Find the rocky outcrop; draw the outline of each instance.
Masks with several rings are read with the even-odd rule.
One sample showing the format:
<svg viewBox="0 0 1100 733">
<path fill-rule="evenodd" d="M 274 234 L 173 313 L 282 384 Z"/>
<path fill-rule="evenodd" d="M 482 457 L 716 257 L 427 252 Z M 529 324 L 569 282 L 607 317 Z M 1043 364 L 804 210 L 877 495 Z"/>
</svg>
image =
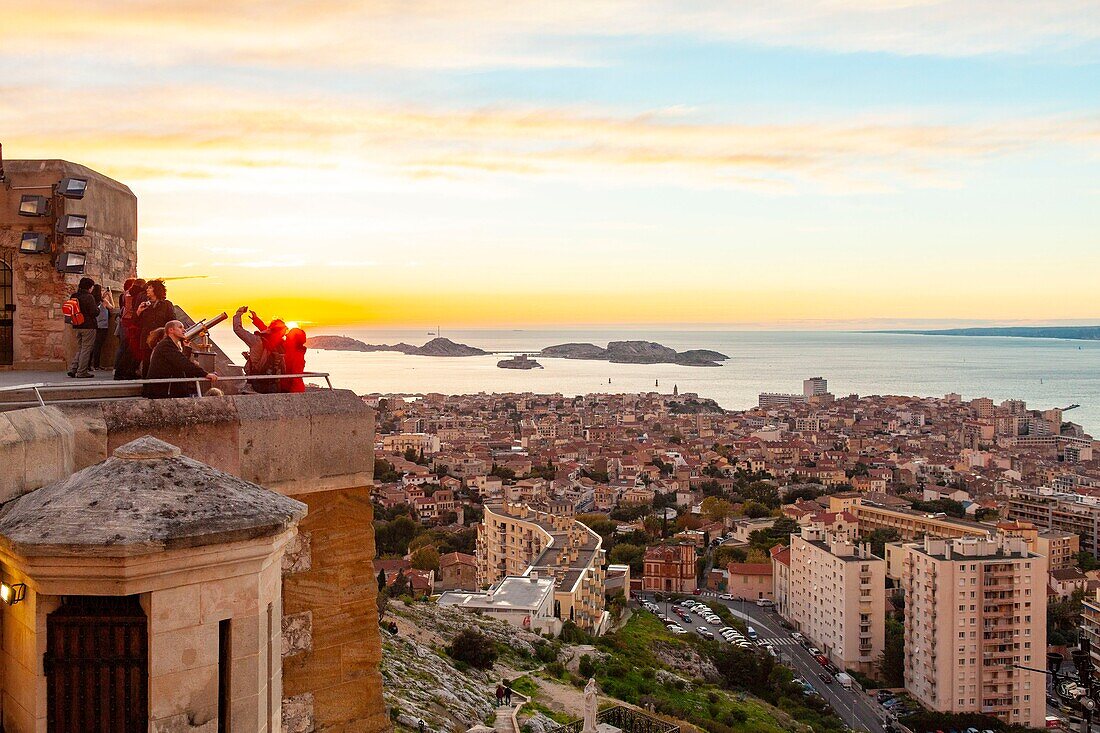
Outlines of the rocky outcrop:
<svg viewBox="0 0 1100 733">
<path fill-rule="evenodd" d="M 447 338 L 437 337 L 418 347 L 402 342 L 394 345 L 380 344 L 369 344 L 354 338 L 343 336 L 323 335 L 310 338 L 306 344 L 309 349 L 367 352 L 396 352 L 412 355 L 452 357 L 483 355 L 491 353 L 478 348 L 454 342 Z"/>
<path fill-rule="evenodd" d="M 677 352 L 673 349 L 655 342 L 636 340 L 610 342 L 605 349 L 590 343 L 568 343 L 545 348 L 539 354 L 544 357 L 589 360 L 604 360 L 614 363 L 641 364 L 676 364 L 686 366 L 720 366 L 719 362 L 730 358 L 726 355 L 716 351 L 700 349 Z"/>
</svg>

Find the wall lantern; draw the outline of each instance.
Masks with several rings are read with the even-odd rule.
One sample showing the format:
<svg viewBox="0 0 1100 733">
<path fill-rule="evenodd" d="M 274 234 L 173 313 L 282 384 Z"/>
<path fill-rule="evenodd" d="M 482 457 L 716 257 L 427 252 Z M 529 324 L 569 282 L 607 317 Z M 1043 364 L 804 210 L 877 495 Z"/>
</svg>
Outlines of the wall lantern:
<svg viewBox="0 0 1100 733">
<path fill-rule="evenodd" d="M 0 582 L 0 600 L 10 605 L 14 605 L 24 600 L 25 598 L 27 586 L 23 583 L 9 584 L 5 582 Z"/>
<path fill-rule="evenodd" d="M 47 234 L 32 232 L 23 232 L 21 239 L 19 250 L 21 254 L 41 254 L 49 252 L 51 248 Z"/>
<path fill-rule="evenodd" d="M 78 200 L 84 197 L 88 184 L 88 179 L 65 177 L 57 185 L 56 191 L 58 195 L 68 199 Z"/>
<path fill-rule="evenodd" d="M 23 195 L 21 198 L 18 212 L 20 216 L 35 217 L 41 217 L 48 216 L 50 211 L 50 202 L 49 198 L 39 195 Z"/>
<path fill-rule="evenodd" d="M 83 236 L 85 232 L 87 217 L 82 215 L 73 215 L 69 214 L 58 218 L 56 228 L 57 233 L 66 236 Z"/>
<path fill-rule="evenodd" d="M 59 255 L 57 262 L 57 270 L 62 273 L 67 274 L 84 274 L 87 257 L 85 252 L 69 252 Z"/>
</svg>

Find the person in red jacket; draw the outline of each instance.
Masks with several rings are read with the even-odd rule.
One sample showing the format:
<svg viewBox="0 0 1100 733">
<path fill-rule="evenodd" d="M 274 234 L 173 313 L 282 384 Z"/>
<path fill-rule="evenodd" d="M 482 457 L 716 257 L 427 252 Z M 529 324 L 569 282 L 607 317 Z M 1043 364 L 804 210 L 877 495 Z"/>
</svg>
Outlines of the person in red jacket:
<svg viewBox="0 0 1100 733">
<path fill-rule="evenodd" d="M 292 328 L 287 332 L 283 346 L 285 373 L 290 374 L 299 374 L 305 372 L 306 335 L 301 328 Z M 305 391 L 305 386 L 302 378 L 289 378 L 280 380 L 280 392 L 297 393 Z"/>
</svg>

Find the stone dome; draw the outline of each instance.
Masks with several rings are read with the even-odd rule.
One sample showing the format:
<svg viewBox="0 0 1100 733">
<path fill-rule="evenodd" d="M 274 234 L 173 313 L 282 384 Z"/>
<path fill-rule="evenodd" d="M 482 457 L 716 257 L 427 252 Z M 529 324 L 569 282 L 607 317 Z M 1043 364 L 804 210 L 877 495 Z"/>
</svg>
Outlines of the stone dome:
<svg viewBox="0 0 1100 733">
<path fill-rule="evenodd" d="M 304 504 L 182 455 L 177 447 L 148 435 L 119 447 L 108 460 L 84 469 L 64 480 L 42 487 L 7 503 L 0 510 L 0 543 L 22 556 L 94 555 L 104 557 L 134 556 L 174 549 L 220 544 L 278 534 L 295 524 L 307 512 Z"/>
</svg>

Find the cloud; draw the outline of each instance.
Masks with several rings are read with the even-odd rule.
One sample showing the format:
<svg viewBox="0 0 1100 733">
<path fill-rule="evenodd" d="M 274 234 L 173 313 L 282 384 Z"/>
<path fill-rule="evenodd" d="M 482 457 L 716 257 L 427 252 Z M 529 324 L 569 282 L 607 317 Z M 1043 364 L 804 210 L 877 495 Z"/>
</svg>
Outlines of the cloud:
<svg viewBox="0 0 1100 733">
<path fill-rule="evenodd" d="M 790 124 L 706 123 L 660 113 L 628 117 L 599 110 L 524 108 L 453 109 L 391 106 L 338 96 L 296 97 L 237 92 L 231 95 L 217 88 L 135 89 L 106 96 L 92 89 L 73 93 L 68 100 L 82 115 L 41 115 L 38 110 L 50 108 L 48 91 L 24 87 L 0 87 L 0 121 L 11 157 L 73 157 L 128 181 L 169 181 L 178 186 L 231 187 L 277 192 L 347 178 L 341 196 L 411 180 L 429 179 L 422 185 L 488 184 L 503 177 L 549 177 L 602 185 L 668 185 L 826 191 L 957 185 L 962 169 L 991 157 L 1057 145 L 1075 145 L 1093 151 L 1100 140 L 1100 118 L 1036 119 L 997 124 L 949 124 L 858 117 L 848 121 Z"/>
<path fill-rule="evenodd" d="M 607 39 L 678 38 L 833 51 L 960 56 L 1043 53 L 1095 57 L 1100 36 L 1100 5 L 1093 0 L 788 0 L 668 0 L 590 0 L 549 3 L 538 0 L 312 0 L 179 0 L 169 3 L 140 0 L 55 0 L 45 5 L 22 4 L 6 8 L 0 31 L 0 46 L 6 53 L 37 56 L 44 49 L 119 59 L 143 66 L 186 63 L 317 68 L 387 67 L 392 68 L 549 67 L 604 64 Z"/>
</svg>

